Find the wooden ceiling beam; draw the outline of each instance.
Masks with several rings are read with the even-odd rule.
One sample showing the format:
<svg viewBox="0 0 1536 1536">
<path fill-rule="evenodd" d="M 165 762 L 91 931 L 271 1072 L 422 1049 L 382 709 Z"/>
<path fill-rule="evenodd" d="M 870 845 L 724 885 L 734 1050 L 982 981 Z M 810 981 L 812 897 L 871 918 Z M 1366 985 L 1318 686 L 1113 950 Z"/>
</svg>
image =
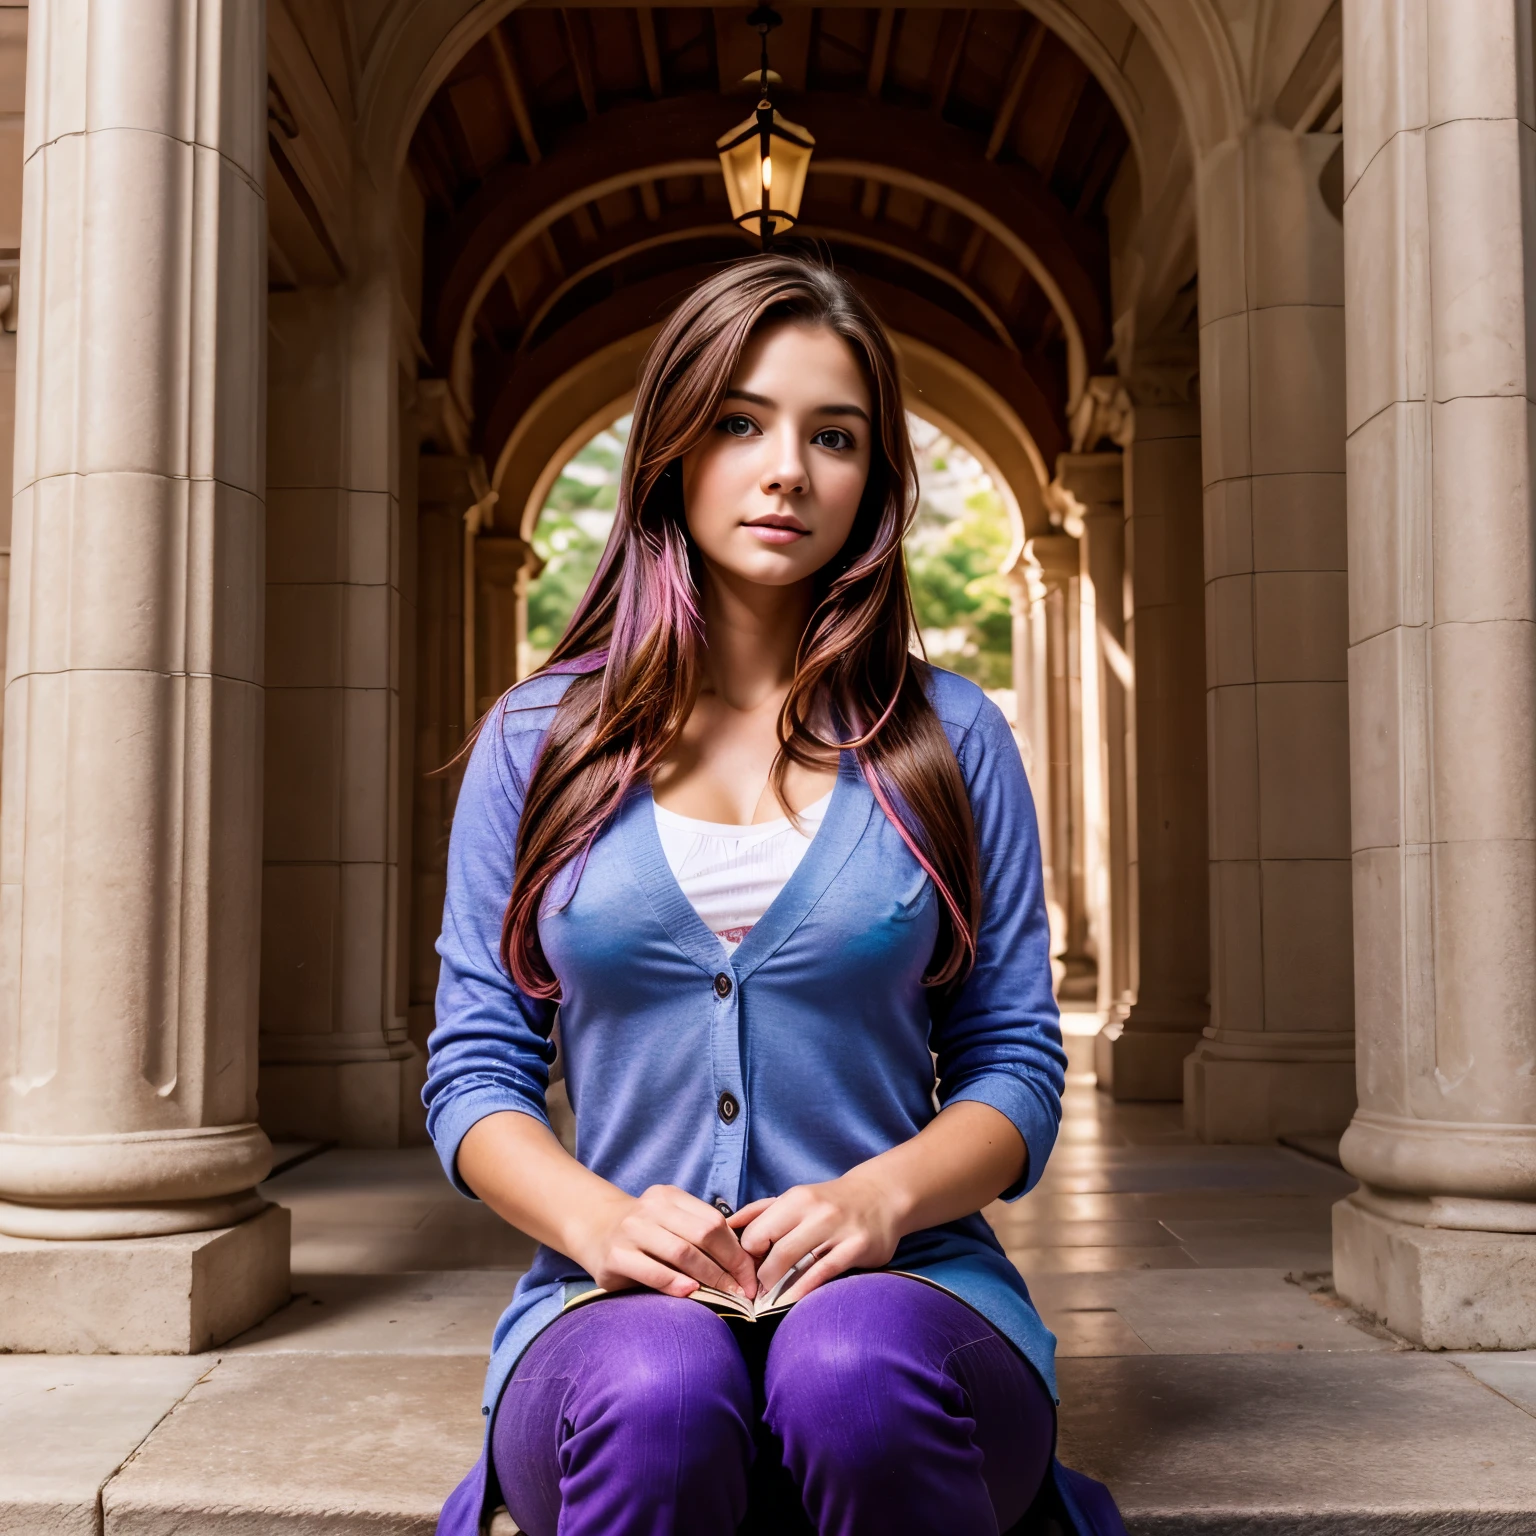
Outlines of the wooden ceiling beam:
<svg viewBox="0 0 1536 1536">
<path fill-rule="evenodd" d="M 984 157 L 990 161 L 996 159 L 1008 136 L 1030 75 L 1043 47 L 1048 31 L 1043 22 L 1035 21 L 1029 38 L 1015 58 L 1003 99 L 989 137 Z"/>
<path fill-rule="evenodd" d="M 1018 162 L 985 162 L 976 136 L 918 110 L 836 93 L 810 92 L 796 100 L 797 114 L 819 139 L 812 171 L 899 184 L 970 218 L 979 209 L 995 237 L 1059 293 L 1081 335 L 1083 359 L 1096 363 L 1108 341 L 1104 293 L 1108 261 L 1103 231 L 1075 221 L 1031 166 Z M 438 280 L 424 337 L 440 367 L 449 367 L 466 313 L 519 246 L 537 237 L 544 224 L 612 191 L 678 175 L 717 175 L 713 139 L 730 126 L 739 105 L 712 96 L 615 106 L 596 123 L 576 127 L 538 167 L 508 166 L 488 177 L 435 242 Z"/>
<path fill-rule="evenodd" d="M 527 159 L 530 165 L 538 164 L 542 156 L 532 119 L 518 73 L 500 24 L 490 28 L 488 36 L 499 80 Z"/>
<path fill-rule="evenodd" d="M 575 76 L 579 96 L 588 120 L 596 120 L 598 110 L 592 64 L 584 20 L 579 20 L 567 7 L 562 7 L 560 13 L 572 68 Z"/>
<path fill-rule="evenodd" d="M 544 260 L 550 267 L 557 283 L 565 281 L 566 267 L 550 226 L 546 226 L 542 231 L 539 243 Z"/>
<path fill-rule="evenodd" d="M 1020 350 L 1012 334 L 990 298 L 956 272 L 953 250 L 907 228 L 882 222 L 871 228 L 855 223 L 840 209 L 837 216 L 824 220 L 817 209 L 805 216 L 801 227 L 806 238 L 823 241 L 833 246 L 849 245 L 878 254 L 950 290 L 957 300 L 976 315 L 979 329 L 986 328 L 999 345 L 1016 354 Z"/>
<path fill-rule="evenodd" d="M 730 225 L 709 221 L 709 209 L 693 205 L 667 210 L 655 225 L 630 227 L 608 232 L 593 251 L 584 254 L 587 259 L 541 296 L 537 305 L 530 309 L 525 337 L 536 336 L 545 318 L 566 294 L 586 280 L 633 257 L 661 247 L 715 238 L 731 233 Z"/>
<path fill-rule="evenodd" d="M 1087 83 L 1088 76 L 1085 69 L 1075 90 L 1061 113 L 1046 153 L 1039 167 L 1042 177 L 1049 183 L 1052 178 L 1072 124 L 1073 119 Z"/>
<path fill-rule="evenodd" d="M 986 238 L 986 231 L 979 226 L 974 226 L 961 255 L 959 267 L 962 277 L 969 278 L 974 268 Z"/>
<path fill-rule="evenodd" d="M 1017 353 L 1020 348 L 990 298 L 956 274 L 953 250 L 919 232 L 878 222 L 867 226 L 843 204 L 818 202 L 812 195 L 803 212 L 801 230 L 806 238 L 878 253 L 888 261 L 911 268 L 920 279 L 949 288 L 960 305 L 974 313 L 978 327 L 983 328 L 1004 348 Z M 542 291 L 537 302 L 526 307 L 524 337 L 535 337 L 544 319 L 563 296 L 593 275 L 656 248 L 717 238 L 729 228 L 709 205 L 694 203 L 658 212 L 655 222 L 627 224 L 604 232 L 597 247 L 560 282 Z"/>
<path fill-rule="evenodd" d="M 968 9 L 962 12 L 952 45 L 939 70 L 930 101 L 930 110 L 937 115 L 942 116 L 953 86 L 954 79 L 962 59 L 974 13 Z"/>
<path fill-rule="evenodd" d="M 889 59 L 896 12 L 894 7 L 886 6 L 879 11 L 866 81 L 866 94 L 872 97 L 880 97 Z"/>
<path fill-rule="evenodd" d="M 660 54 L 653 12 L 649 6 L 642 6 L 635 11 L 643 61 L 648 87 L 653 98 L 660 98 L 665 94 Z"/>
<path fill-rule="evenodd" d="M 1112 175 L 1117 171 L 1124 158 L 1123 147 L 1117 154 L 1114 134 L 1116 125 L 1110 125 L 1103 133 L 1094 153 L 1073 210 L 1074 216 L 1081 217 L 1086 215 Z"/>
<path fill-rule="evenodd" d="M 430 112 L 424 115 L 418 130 L 423 136 L 437 164 L 439 172 L 448 191 L 448 206 L 454 206 L 458 189 L 463 183 L 463 172 L 450 135 L 438 112 Z M 462 128 L 451 106 L 444 106 L 443 110 L 448 114 L 454 127 L 462 139 Z"/>
<path fill-rule="evenodd" d="M 888 261 L 911 268 L 920 279 L 949 288 L 960 305 L 974 313 L 977 325 L 1006 349 L 1017 353 L 1018 345 L 991 299 L 956 273 L 953 249 L 921 233 L 876 221 L 870 226 L 841 203 L 819 202 L 812 194 L 803 212 L 801 228 L 806 238 L 876 252 Z M 658 247 L 718 238 L 728 230 L 721 210 L 697 202 L 659 211 L 654 221 L 636 222 L 603 231 L 596 246 L 558 282 L 542 289 L 536 301 L 522 306 L 525 339 L 535 337 L 547 314 L 566 293 L 597 273 Z"/>
</svg>

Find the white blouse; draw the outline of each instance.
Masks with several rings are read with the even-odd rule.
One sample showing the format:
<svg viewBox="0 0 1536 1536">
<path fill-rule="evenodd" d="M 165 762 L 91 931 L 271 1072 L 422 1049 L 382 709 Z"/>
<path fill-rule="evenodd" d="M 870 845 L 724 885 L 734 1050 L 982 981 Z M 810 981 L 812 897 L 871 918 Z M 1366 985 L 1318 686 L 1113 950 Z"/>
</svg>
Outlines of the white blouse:
<svg viewBox="0 0 1536 1536">
<path fill-rule="evenodd" d="M 830 792 L 799 813 L 800 827 L 787 817 L 751 825 L 728 825 L 687 818 L 656 804 L 655 817 L 662 847 L 675 879 L 697 912 L 731 953 L 767 910 L 801 860 L 824 817 L 832 796 Z"/>
</svg>

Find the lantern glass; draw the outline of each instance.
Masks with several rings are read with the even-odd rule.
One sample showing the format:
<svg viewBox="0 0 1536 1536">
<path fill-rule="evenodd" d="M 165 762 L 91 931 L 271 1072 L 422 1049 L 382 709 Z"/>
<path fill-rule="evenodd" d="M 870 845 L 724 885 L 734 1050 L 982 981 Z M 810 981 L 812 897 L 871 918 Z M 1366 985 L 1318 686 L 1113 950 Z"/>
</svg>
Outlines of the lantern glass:
<svg viewBox="0 0 1536 1536">
<path fill-rule="evenodd" d="M 798 219 L 815 138 L 803 128 L 786 120 L 774 109 L 770 134 L 770 165 L 765 166 L 761 153 L 761 137 L 755 114 L 719 138 L 717 145 L 733 219 L 750 230 L 756 229 L 766 187 L 772 212 L 769 222 L 773 234 L 787 230 Z"/>
</svg>

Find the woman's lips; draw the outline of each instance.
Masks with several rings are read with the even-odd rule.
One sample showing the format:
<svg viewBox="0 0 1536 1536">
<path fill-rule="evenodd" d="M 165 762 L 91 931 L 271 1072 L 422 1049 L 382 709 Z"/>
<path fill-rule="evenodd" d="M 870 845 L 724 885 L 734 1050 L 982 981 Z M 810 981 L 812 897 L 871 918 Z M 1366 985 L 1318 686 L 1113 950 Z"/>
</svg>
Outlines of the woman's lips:
<svg viewBox="0 0 1536 1536">
<path fill-rule="evenodd" d="M 772 544 L 783 545 L 794 542 L 809 536 L 809 531 L 797 523 L 763 520 L 745 523 L 746 528 L 763 542 Z"/>
</svg>

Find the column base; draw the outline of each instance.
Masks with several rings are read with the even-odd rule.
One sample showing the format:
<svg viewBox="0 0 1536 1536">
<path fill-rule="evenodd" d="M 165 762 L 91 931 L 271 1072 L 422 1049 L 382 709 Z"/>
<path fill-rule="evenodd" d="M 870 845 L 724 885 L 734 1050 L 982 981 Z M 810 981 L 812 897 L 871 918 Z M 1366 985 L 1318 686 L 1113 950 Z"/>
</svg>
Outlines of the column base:
<svg viewBox="0 0 1536 1536">
<path fill-rule="evenodd" d="M 1536 1245 L 1528 1234 L 1422 1227 L 1369 1210 L 1359 1196 L 1351 1196 L 1333 1206 L 1334 1283 L 1341 1298 L 1376 1317 L 1395 1333 L 1421 1347 L 1436 1350 L 1522 1350 L 1536 1347 Z"/>
<path fill-rule="evenodd" d="M 1356 1077 L 1352 1052 L 1347 1059 L 1280 1060 L 1257 1058 L 1244 1054 L 1234 1058 L 1219 1041 L 1206 1036 L 1184 1062 L 1184 1120 L 1187 1131 L 1208 1143 L 1264 1144 L 1285 1135 L 1301 1133 L 1340 1134 L 1349 1123 L 1356 1105 Z"/>
<path fill-rule="evenodd" d="M 1136 1028 L 1134 1010 L 1128 1020 L 1110 1022 L 1094 1039 L 1094 1057 L 1097 1086 L 1116 1102 L 1179 1102 L 1184 1096 L 1184 1060 L 1199 1044 L 1203 1034 L 1198 1024 L 1186 1030 Z"/>
<path fill-rule="evenodd" d="M 1062 958 L 1060 978 L 1057 983 L 1057 996 L 1060 1001 L 1087 1002 L 1096 1002 L 1098 995 L 1098 982 L 1097 967 L 1092 959 L 1079 955 L 1068 954 Z"/>
<path fill-rule="evenodd" d="M 97 1241 L 53 1241 L 0 1236 L 0 1352 L 82 1354 L 192 1354 L 214 1348 L 269 1316 L 290 1299 L 290 1212 L 272 1205 L 233 1227 L 160 1237 Z"/>
<path fill-rule="evenodd" d="M 425 1110 L 420 1096 L 425 1077 L 425 1058 L 414 1047 L 403 1059 L 342 1062 L 261 1063 L 258 1090 L 260 1124 L 272 1140 L 324 1140 L 344 1147 L 381 1149 L 426 1145 Z"/>
</svg>

